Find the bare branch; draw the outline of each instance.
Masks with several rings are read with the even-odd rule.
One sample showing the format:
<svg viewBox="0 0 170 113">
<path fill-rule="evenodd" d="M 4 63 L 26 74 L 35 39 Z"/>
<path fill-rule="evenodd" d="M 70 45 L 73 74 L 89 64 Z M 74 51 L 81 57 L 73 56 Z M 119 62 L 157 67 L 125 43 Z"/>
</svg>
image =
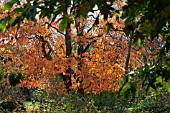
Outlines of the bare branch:
<svg viewBox="0 0 170 113">
<path fill-rule="evenodd" d="M 45 24 L 47 24 L 54 29 L 61 34 L 65 36 L 66 35 L 58 30 L 60 29 L 58 29 L 50 24 L 51 23 L 45 22 Z"/>
<path fill-rule="evenodd" d="M 87 51 L 88 49 L 92 44 L 93 43 L 97 41 L 95 40 L 92 41 L 84 48 L 83 53 Z"/>
<path fill-rule="evenodd" d="M 50 44 L 47 40 L 45 40 L 43 36 L 38 36 L 37 34 L 36 38 L 41 42 L 42 42 L 42 46 L 41 44 L 42 48 L 42 51 L 44 55 L 45 58 L 49 60 L 51 60 L 50 55 L 53 50 Z M 49 50 L 48 53 L 45 48 L 46 45 L 46 43 Z"/>
</svg>

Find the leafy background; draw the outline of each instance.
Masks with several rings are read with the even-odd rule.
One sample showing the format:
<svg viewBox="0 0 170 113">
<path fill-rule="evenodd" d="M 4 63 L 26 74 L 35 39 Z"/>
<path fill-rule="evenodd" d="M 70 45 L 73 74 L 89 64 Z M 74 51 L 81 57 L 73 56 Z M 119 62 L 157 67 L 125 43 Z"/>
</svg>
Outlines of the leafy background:
<svg viewBox="0 0 170 113">
<path fill-rule="evenodd" d="M 1 93 L 0 102 L 1 106 L 0 108 L 2 112 L 38 111 L 43 112 L 124 112 L 168 112 L 170 108 L 169 103 L 170 82 L 169 81 L 170 68 L 169 45 L 169 16 L 170 2 L 165 0 L 157 0 L 156 2 L 153 0 L 127 0 L 116 0 L 118 1 L 111 0 L 107 1 L 103 0 L 95 0 L 91 1 L 79 0 L 35 0 L 25 1 L 13 0 L 1 5 L 0 14 L 1 19 L 0 22 L 0 57 L 1 61 L 0 66 L 0 81 Z"/>
</svg>

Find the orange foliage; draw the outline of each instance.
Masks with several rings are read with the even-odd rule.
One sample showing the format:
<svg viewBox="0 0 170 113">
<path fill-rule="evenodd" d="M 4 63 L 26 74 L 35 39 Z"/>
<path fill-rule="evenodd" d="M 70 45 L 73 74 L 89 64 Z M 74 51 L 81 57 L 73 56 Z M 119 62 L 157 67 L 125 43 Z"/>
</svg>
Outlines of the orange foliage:
<svg viewBox="0 0 170 113">
<path fill-rule="evenodd" d="M 13 57 L 13 62 L 9 63 L 9 72 L 18 71 L 22 72 L 26 77 L 19 86 L 24 87 L 33 88 L 38 87 L 43 88 L 49 91 L 58 91 L 58 93 L 62 93 L 65 91 L 63 82 L 56 82 L 56 76 L 62 72 L 65 76 L 70 76 L 66 71 L 70 66 L 74 73 L 72 75 L 76 74 L 82 81 L 82 83 L 76 82 L 76 78 L 72 77 L 72 84 L 71 89 L 76 89 L 80 87 L 84 88 L 86 93 L 87 92 L 99 93 L 103 91 L 111 91 L 113 92 L 119 89 L 118 83 L 122 78 L 124 74 L 124 70 L 128 44 L 129 38 L 125 37 L 123 31 L 116 31 L 112 30 L 107 33 L 106 30 L 106 23 L 101 18 L 99 25 L 95 26 L 93 31 L 87 32 L 83 31 L 83 36 L 76 36 L 75 25 L 72 24 L 72 29 L 71 34 L 73 42 L 72 45 L 73 50 L 72 51 L 72 57 L 68 58 L 65 58 L 65 52 L 64 37 L 55 32 L 54 33 L 54 29 L 48 29 L 44 22 L 47 19 L 44 19 L 37 22 L 29 22 L 25 21 L 21 24 L 21 28 L 17 31 L 16 27 L 11 28 L 0 34 L 0 44 L 1 54 Z M 157 47 L 156 42 L 147 42 L 141 47 L 136 47 L 136 45 L 133 45 L 130 59 L 130 64 L 129 71 L 132 69 L 138 68 L 144 64 L 142 57 L 142 55 L 146 55 L 150 60 L 155 58 L 150 54 L 154 54 L 156 50 L 154 51 L 147 52 L 145 48 Z M 42 43 L 44 43 L 37 38 L 36 39 L 36 35 L 43 36 L 46 41 L 50 44 L 53 49 L 51 53 L 52 59 L 50 60 L 46 59 L 42 51 Z M 116 21 L 115 15 L 107 21 L 113 24 L 113 26 L 119 30 L 122 30 L 124 27 L 123 20 Z M 90 42 L 91 44 L 88 50 L 82 54 L 82 57 L 78 56 L 77 51 L 79 44 L 83 44 L 85 48 Z M 85 20 L 81 19 L 77 21 L 81 21 L 82 25 L 89 25 L 93 23 L 93 20 Z M 2 49 L 7 47 L 10 49 L 7 51 L 2 51 Z M 52 23 L 52 25 L 58 27 L 58 23 Z M 46 44 L 45 48 L 47 52 L 49 50 Z M 77 69 L 80 65 L 81 61 L 81 69 Z M 0 17 L 4 17 L 6 15 L 0 15 Z M 93 42 L 91 41 L 96 40 Z"/>
</svg>

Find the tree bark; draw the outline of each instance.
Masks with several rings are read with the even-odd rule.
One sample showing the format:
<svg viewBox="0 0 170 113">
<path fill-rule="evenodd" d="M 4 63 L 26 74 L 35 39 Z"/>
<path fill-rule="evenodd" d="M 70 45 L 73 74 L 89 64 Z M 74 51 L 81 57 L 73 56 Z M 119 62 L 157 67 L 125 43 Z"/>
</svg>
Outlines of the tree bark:
<svg viewBox="0 0 170 113">
<path fill-rule="evenodd" d="M 71 44 L 71 35 L 70 37 L 71 32 L 71 28 L 70 23 L 67 23 L 66 33 L 65 38 L 66 52 L 66 58 L 70 57 L 72 49 Z"/>
<path fill-rule="evenodd" d="M 133 32 L 135 31 L 131 31 L 131 33 L 128 47 L 128 51 L 126 60 L 125 69 L 125 74 L 128 74 L 128 69 L 130 57 L 132 45 Z"/>
<path fill-rule="evenodd" d="M 132 45 L 132 40 L 134 32 L 132 29 L 130 36 L 129 44 L 128 47 L 128 51 L 126 60 L 125 65 L 125 75 L 128 74 L 128 68 L 129 64 L 130 56 Z M 118 93 L 118 97 L 120 97 L 120 94 L 123 87 L 125 86 L 126 82 L 122 85 L 122 88 L 121 86 Z"/>
<path fill-rule="evenodd" d="M 66 58 L 70 58 L 71 56 L 72 51 L 71 40 L 71 35 L 70 37 L 71 33 L 71 24 L 67 22 L 66 32 L 65 37 L 66 52 Z M 64 82 L 66 88 L 68 92 L 71 91 L 70 86 L 72 86 L 72 83 L 71 78 L 72 70 L 70 66 L 69 66 L 67 70 L 66 69 L 66 74 L 68 75 L 63 75 L 63 74 L 62 72 L 61 76 Z M 68 15 L 68 8 L 70 5 L 71 4 L 67 1 L 66 0 L 66 5 L 64 15 Z M 71 62 L 70 60 L 69 63 Z"/>
</svg>

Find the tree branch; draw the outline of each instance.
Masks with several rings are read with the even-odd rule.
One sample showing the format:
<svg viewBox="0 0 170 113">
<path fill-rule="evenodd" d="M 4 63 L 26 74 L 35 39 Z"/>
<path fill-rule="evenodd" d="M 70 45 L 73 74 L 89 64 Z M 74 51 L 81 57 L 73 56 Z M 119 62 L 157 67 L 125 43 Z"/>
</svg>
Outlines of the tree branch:
<svg viewBox="0 0 170 113">
<path fill-rule="evenodd" d="M 92 44 L 93 43 L 97 41 L 95 40 L 91 41 L 93 42 L 88 43 L 88 45 L 84 48 L 82 53 L 86 52 L 88 49 Z"/>
<path fill-rule="evenodd" d="M 44 56 L 47 60 L 51 60 L 52 58 L 50 55 L 52 51 L 53 51 L 51 46 L 47 40 L 45 40 L 43 36 L 36 36 L 37 39 L 41 42 L 42 42 L 42 46 L 41 44 L 42 48 L 42 51 L 44 55 Z M 45 48 L 46 45 L 46 43 L 49 50 L 48 53 Z"/>
<path fill-rule="evenodd" d="M 61 34 L 65 36 L 66 35 L 58 30 L 60 29 L 58 29 L 50 24 L 51 23 L 45 22 L 45 24 L 47 24 L 54 29 Z"/>
</svg>

